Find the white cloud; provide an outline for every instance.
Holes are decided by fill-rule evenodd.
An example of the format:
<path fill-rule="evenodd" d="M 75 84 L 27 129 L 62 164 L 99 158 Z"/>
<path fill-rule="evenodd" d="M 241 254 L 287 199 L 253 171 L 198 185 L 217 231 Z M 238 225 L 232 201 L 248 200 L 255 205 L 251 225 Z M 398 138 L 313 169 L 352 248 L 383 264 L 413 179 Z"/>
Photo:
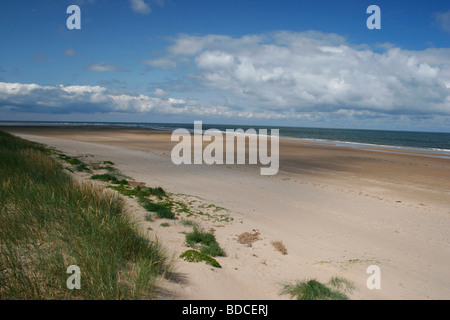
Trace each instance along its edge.
<path fill-rule="evenodd" d="M 312 31 L 304 32 L 283 32 L 235 37 L 220 35 L 206 35 L 202 36 L 180 35 L 166 48 L 164 55 L 142 62 L 154 68 L 174 68 L 188 66 L 171 72 L 173 85 L 163 83 L 153 84 L 152 88 L 163 88 L 169 92 L 178 92 L 177 97 L 170 97 L 163 89 L 157 89 L 149 96 L 114 90 L 99 86 L 41 86 L 37 84 L 0 83 L 0 106 L 12 106 L 21 110 L 32 110 L 43 113 L 96 112 L 144 112 L 187 117 L 214 117 L 218 119 L 271 119 L 275 121 L 303 121 L 308 125 L 332 126 L 341 123 L 353 123 L 382 126 L 387 123 L 396 128 L 395 120 L 410 124 L 410 129 L 425 123 L 432 129 L 432 123 L 439 123 L 442 128 L 449 128 L 450 106 L 450 48 L 431 48 L 419 51 L 405 50 L 390 44 L 371 46 L 363 44 L 355 45 L 349 44 L 343 36 Z M 87 67 L 95 72 L 118 71 L 115 65 L 100 63 Z M 196 90 L 174 89 L 176 85 L 180 86 L 180 81 Z M 181 91 L 190 96 L 178 96 Z"/>
<path fill-rule="evenodd" d="M 220 95 L 232 95 L 240 105 L 245 105 L 248 111 L 276 111 L 283 114 L 302 112 L 335 112 L 339 110 L 349 110 L 396 114 L 420 114 L 433 113 L 450 114 L 450 49 L 431 49 L 420 51 L 408 51 L 392 46 L 387 46 L 383 53 L 379 53 L 366 45 L 352 46 L 342 36 L 313 31 L 295 33 L 283 31 L 268 34 L 243 36 L 239 38 L 219 35 L 193 36 L 181 35 L 167 48 L 166 55 L 160 59 L 175 65 L 188 59 L 197 66 L 196 77 L 201 85 Z"/>
<path fill-rule="evenodd" d="M 8 110 L 17 110 L 25 112 L 54 113 L 70 113 L 77 112 L 84 113 L 107 112 L 126 112 L 130 113 L 143 112 L 151 112 L 161 114 L 184 114 L 199 115 L 206 114 L 223 115 L 231 110 L 225 107 L 200 105 L 199 101 L 179 99 L 169 97 L 165 99 L 143 95 L 117 94 L 106 88 L 99 86 L 65 86 L 61 85 L 51 86 L 43 86 L 36 84 L 32 84 L 10 83 L 0 82 L 0 107 L 8 106 Z"/>
<path fill-rule="evenodd" d="M 206 104 L 194 99 L 187 99 L 151 97 L 144 95 L 118 94 L 101 86 L 43 86 L 35 84 L 7 83 L 0 81 L 0 112 L 3 116 L 17 114 L 50 118 L 54 116 L 60 116 L 76 114 L 85 114 L 89 119 L 95 114 L 103 114 L 106 122 L 109 114 L 121 114 L 129 116 L 133 114 L 143 119 L 154 119 L 158 117 L 167 121 L 174 119 L 187 119 L 200 120 L 213 119 L 224 122 L 233 123 L 255 121 L 260 124 L 263 120 L 272 124 L 276 123 L 331 127 L 342 126 L 354 126 L 374 128 L 419 129 L 442 128 L 449 131 L 448 121 L 449 117 L 437 114 L 422 116 L 396 114 L 392 115 L 382 114 L 374 111 L 345 109 L 301 112 L 281 112 L 276 109 L 259 109 L 235 108 L 218 104 Z M 139 113 L 146 113 L 148 117 Z"/>
<path fill-rule="evenodd" d="M 233 55 L 218 51 L 207 51 L 198 56 L 196 60 L 199 67 L 203 69 L 211 69 L 215 68 L 220 69 L 229 68 L 235 63 Z"/>
<path fill-rule="evenodd" d="M 142 14 L 147 14 L 151 13 L 151 9 L 149 5 L 143 0 L 130 0 L 131 7 L 133 11 Z"/>
<path fill-rule="evenodd" d="M 158 88 L 154 91 L 153 95 L 158 96 L 166 96 L 167 94 L 163 89 L 159 88 Z"/>

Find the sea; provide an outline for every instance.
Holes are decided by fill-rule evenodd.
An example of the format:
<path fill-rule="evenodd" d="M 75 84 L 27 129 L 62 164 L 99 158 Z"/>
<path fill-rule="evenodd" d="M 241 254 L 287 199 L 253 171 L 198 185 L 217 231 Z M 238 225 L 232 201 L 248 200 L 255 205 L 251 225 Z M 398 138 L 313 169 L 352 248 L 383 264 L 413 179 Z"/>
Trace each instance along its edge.
<path fill-rule="evenodd" d="M 318 128 L 298 127 L 264 126 L 229 125 L 212 124 L 202 124 L 203 131 L 214 128 L 224 132 L 228 129 L 241 129 L 245 130 L 254 128 L 257 132 L 261 129 L 267 129 L 269 136 L 271 129 L 279 129 L 280 138 L 306 141 L 330 145 L 351 147 L 362 149 L 373 148 L 386 149 L 385 152 L 405 152 L 412 153 L 417 152 L 418 155 L 424 152 L 431 153 L 435 156 L 450 159 L 450 133 L 438 132 L 429 132 L 407 131 L 355 129 Z M 23 122 L 1 121 L 0 126 L 71 126 L 131 128 L 146 128 L 158 130 L 167 130 L 172 131 L 179 128 L 183 128 L 193 132 L 194 127 L 194 123 L 129 123 L 107 122 Z"/>

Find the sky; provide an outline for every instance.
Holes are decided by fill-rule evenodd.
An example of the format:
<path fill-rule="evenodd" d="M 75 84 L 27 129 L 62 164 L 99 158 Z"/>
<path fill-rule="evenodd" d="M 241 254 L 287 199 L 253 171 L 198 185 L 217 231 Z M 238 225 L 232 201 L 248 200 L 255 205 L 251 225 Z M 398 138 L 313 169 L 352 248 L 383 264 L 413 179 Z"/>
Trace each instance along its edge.
<path fill-rule="evenodd" d="M 196 120 L 214 124 L 228 124 L 428 131 L 450 132 L 450 2 L 431 0 L 369 0 L 291 0 L 70 0 L 1 0 L 0 8 L 0 121 L 75 121 L 191 123 Z M 80 7 L 80 29 L 69 29 L 66 24 L 74 12 L 66 10 L 71 4 Z M 380 29 L 369 29 L 366 24 L 374 12 L 366 10 L 371 4 L 380 7 Z"/>

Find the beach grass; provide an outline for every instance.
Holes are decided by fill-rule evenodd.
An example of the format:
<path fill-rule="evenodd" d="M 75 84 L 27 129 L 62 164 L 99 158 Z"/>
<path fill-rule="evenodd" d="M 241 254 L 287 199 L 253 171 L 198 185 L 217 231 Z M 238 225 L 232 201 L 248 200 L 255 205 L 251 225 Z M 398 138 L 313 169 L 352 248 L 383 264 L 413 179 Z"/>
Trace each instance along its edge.
<path fill-rule="evenodd" d="M 170 203 L 160 202 L 155 202 L 150 199 L 146 198 L 139 198 L 138 200 L 142 207 L 148 211 L 149 212 L 155 212 L 158 218 L 165 219 L 172 219 L 170 220 L 176 219 L 176 215 L 172 212 Z"/>
<path fill-rule="evenodd" d="M 314 279 L 310 279 L 312 280 L 297 281 L 293 284 L 287 283 L 283 285 L 282 294 L 287 294 L 294 298 L 298 300 L 349 300 L 348 296 L 347 296 L 342 292 L 338 289 L 333 289 L 326 285 Z M 331 286 L 336 285 L 340 286 L 345 283 L 350 283 L 335 277 Z"/>
<path fill-rule="evenodd" d="M 156 188 L 148 187 L 146 189 L 150 194 L 155 196 L 161 199 L 168 196 L 167 195 L 164 189 L 160 187 L 154 187 Z"/>
<path fill-rule="evenodd" d="M 121 179 L 115 175 L 110 173 L 105 173 L 107 174 L 95 174 L 91 176 L 91 179 L 96 180 L 98 180 L 106 182 L 110 182 L 114 184 L 127 185 L 128 183 L 129 182 L 125 179 Z"/>
<path fill-rule="evenodd" d="M 140 233 L 135 223 L 126 215 L 123 198 L 100 187 L 89 184 L 78 184 L 63 170 L 63 166 L 51 156 L 51 152 L 43 146 L 0 131 L 0 299 L 133 299 L 150 299 L 156 290 L 157 279 L 170 269 L 170 264 L 164 250 L 158 242 L 149 240 Z M 81 271 L 81 290 L 69 290 L 66 285 L 68 277 L 67 268 L 72 265 L 77 265 Z M 62 159 L 78 165 L 77 161 Z"/>
<path fill-rule="evenodd" d="M 117 191 L 123 195 L 129 197 L 143 198 L 146 197 L 150 196 L 150 193 L 143 188 L 142 188 L 138 186 L 134 188 L 126 187 L 128 186 L 121 184 L 123 185 L 115 186 L 109 186 L 107 187 Z"/>
<path fill-rule="evenodd" d="M 67 156 L 68 155 L 63 154 L 59 154 L 58 158 L 71 165 L 75 168 L 76 171 L 82 172 L 82 171 L 90 173 L 92 172 L 90 168 L 89 168 L 87 164 L 76 158 Z"/>
<path fill-rule="evenodd" d="M 220 256 L 224 257 L 226 254 L 225 250 L 221 248 L 216 239 L 214 234 L 198 230 L 198 229 L 194 227 L 193 231 L 185 235 L 186 243 L 189 246 L 195 248 L 200 244 L 200 252 L 207 255 L 214 256 L 212 257 Z"/>
<path fill-rule="evenodd" d="M 346 279 L 339 277 L 332 277 L 328 283 L 329 285 L 342 292 L 352 292 L 354 289 L 355 291 L 355 285 L 350 281 Z"/>

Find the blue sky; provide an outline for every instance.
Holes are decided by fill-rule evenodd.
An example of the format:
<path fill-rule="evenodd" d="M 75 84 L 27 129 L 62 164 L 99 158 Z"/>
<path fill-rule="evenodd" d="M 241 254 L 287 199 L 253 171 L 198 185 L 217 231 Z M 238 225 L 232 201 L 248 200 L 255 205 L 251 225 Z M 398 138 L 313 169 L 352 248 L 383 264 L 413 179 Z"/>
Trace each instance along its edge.
<path fill-rule="evenodd" d="M 191 122 L 198 119 L 208 123 L 240 124 L 256 124 L 325 127 L 397 129 L 450 132 L 450 3 L 443 1 L 384 1 L 346 0 L 342 1 L 196 0 L 94 0 L 46 1 L 18 0 L 0 2 L 0 120 L 175 122 Z M 381 8 L 381 30 L 371 30 L 366 27 L 367 7 L 374 4 Z M 74 4 L 81 8 L 81 30 L 67 30 L 67 7 Z"/>

